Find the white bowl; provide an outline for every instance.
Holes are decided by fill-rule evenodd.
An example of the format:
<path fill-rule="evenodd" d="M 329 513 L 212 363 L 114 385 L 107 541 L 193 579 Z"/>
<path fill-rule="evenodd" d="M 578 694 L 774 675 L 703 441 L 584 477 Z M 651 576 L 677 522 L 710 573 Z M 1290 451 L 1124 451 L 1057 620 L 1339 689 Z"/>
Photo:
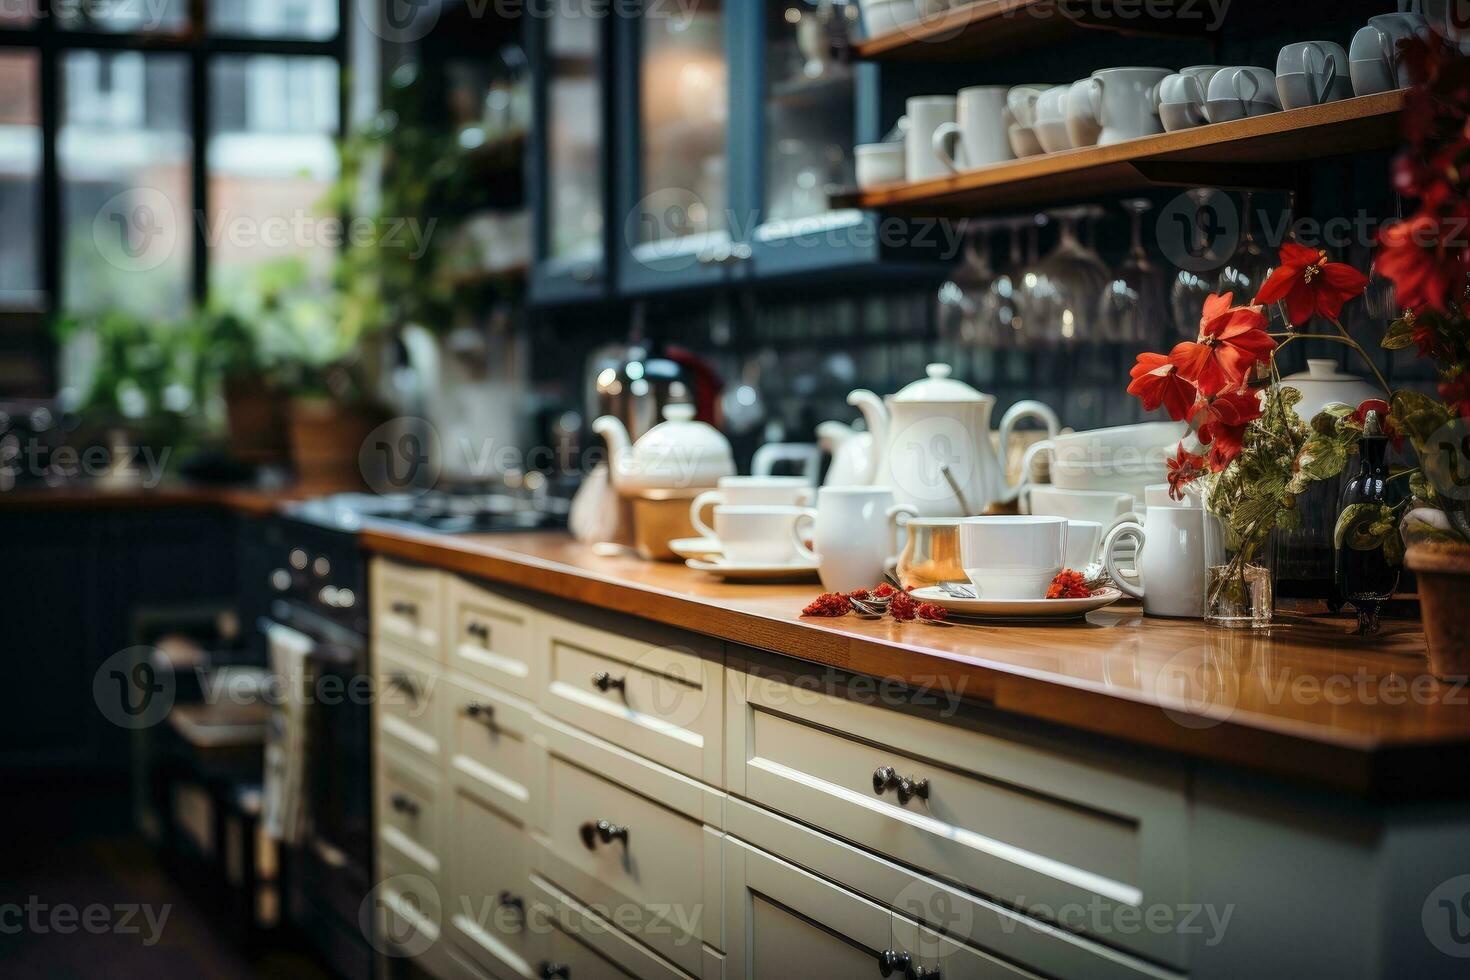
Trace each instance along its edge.
<path fill-rule="evenodd" d="M 860 144 L 854 148 L 856 180 L 860 189 L 888 183 L 901 182 L 905 179 L 905 144 L 901 142 Z"/>

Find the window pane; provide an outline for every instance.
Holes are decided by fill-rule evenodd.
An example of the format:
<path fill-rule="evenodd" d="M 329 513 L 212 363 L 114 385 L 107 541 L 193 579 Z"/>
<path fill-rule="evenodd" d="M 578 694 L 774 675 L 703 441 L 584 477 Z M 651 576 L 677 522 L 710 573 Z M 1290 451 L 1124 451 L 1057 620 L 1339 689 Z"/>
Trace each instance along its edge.
<path fill-rule="evenodd" d="M 0 306 L 12 306 L 26 294 L 40 289 L 39 248 L 40 216 L 39 212 L 41 145 L 38 99 L 38 57 L 33 51 L 0 52 L 0 232 Z"/>
<path fill-rule="evenodd" d="M 188 62 L 183 55 L 73 51 L 63 55 L 62 123 L 57 141 L 62 186 L 64 306 L 75 311 L 120 307 L 145 315 L 176 315 L 188 306 L 192 251 Z"/>
<path fill-rule="evenodd" d="M 548 176 L 546 187 L 550 227 L 550 258 L 568 260 L 601 260 L 602 254 L 603 203 L 602 198 L 602 120 L 599 77 L 600 19 L 584 8 L 571 16 L 554 18 L 548 25 L 550 66 L 547 95 L 550 125 L 547 142 Z M 592 0 L 583 0 L 583 8 L 590 7 Z"/>
<path fill-rule="evenodd" d="M 300 256 L 305 258 L 313 272 L 325 279 L 336 256 L 342 231 L 339 219 L 323 210 L 323 199 L 339 172 L 335 138 L 339 125 L 339 85 L 337 63 L 327 57 L 231 56 L 217 58 L 211 65 L 212 126 L 208 148 L 211 207 L 205 230 L 210 247 L 211 287 L 230 290 L 258 263 Z"/>
<path fill-rule="evenodd" d="M 315 39 L 329 39 L 339 31 L 337 0 L 213 0 L 209 5 L 208 23 L 211 33 L 250 37 L 281 37 Z"/>
<path fill-rule="evenodd" d="M 181 34 L 187 32 L 189 0 L 110 0 L 106 2 L 76 2 L 56 3 L 52 0 L 56 18 L 62 29 L 99 31 L 113 33 L 152 33 Z"/>

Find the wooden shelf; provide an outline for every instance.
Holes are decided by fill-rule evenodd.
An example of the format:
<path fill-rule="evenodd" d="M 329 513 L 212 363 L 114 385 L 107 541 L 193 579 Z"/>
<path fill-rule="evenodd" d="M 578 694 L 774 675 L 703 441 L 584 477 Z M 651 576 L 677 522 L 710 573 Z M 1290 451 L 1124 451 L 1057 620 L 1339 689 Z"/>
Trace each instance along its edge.
<path fill-rule="evenodd" d="M 1080 31 L 1095 30 L 1134 35 L 1187 37 L 1207 37 L 1211 18 L 1203 15 L 1209 9 L 1201 5 L 1201 18 L 1181 18 L 1165 8 L 1161 16 L 1150 16 L 1151 5 L 1131 0 L 1095 0 L 1086 4 L 1057 5 L 1056 0 L 977 0 L 878 36 L 853 43 L 852 50 L 856 58 L 874 61 L 939 62 L 969 61 L 988 55 L 1013 53 L 1019 50 L 1076 37 Z"/>
<path fill-rule="evenodd" d="M 834 196 L 832 207 L 851 207 L 912 216 L 971 214 L 1044 205 L 1155 186 L 1210 186 L 1228 189 L 1291 186 L 1297 164 L 1314 159 L 1393 147 L 1401 140 L 1399 117 L 1404 104 L 1404 92 L 1396 91 L 1100 146 L 1030 157 L 926 181 L 884 185 Z"/>

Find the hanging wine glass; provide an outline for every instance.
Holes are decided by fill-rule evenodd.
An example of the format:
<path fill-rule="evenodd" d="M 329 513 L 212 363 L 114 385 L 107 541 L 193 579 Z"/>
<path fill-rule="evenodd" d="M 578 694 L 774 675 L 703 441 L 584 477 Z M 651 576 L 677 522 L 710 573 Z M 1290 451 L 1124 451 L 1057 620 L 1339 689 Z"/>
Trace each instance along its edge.
<path fill-rule="evenodd" d="M 1033 285 L 1028 275 L 1024 315 L 1043 344 L 1068 345 L 1097 337 L 1097 299 L 1109 278 L 1109 271 L 1098 255 L 1085 245 L 1079 236 L 1079 225 L 1095 211 L 1089 206 L 1050 212 L 1060 225 L 1057 246 L 1035 267 L 1036 281 Z"/>
<path fill-rule="evenodd" d="M 1150 260 L 1142 238 L 1142 218 L 1153 206 L 1149 199 L 1126 199 L 1119 204 L 1129 215 L 1131 227 L 1131 244 L 1128 254 L 1105 286 L 1100 301 L 1098 318 L 1103 339 L 1115 343 L 1142 344 L 1150 342 L 1155 331 L 1162 332 L 1166 319 L 1165 280 L 1161 269 Z"/>
<path fill-rule="evenodd" d="M 1217 292 L 1232 293 L 1236 304 L 1251 303 L 1277 264 L 1279 258 L 1259 243 L 1254 235 L 1253 220 L 1253 192 L 1245 191 L 1242 196 L 1242 219 L 1240 240 L 1235 250 L 1222 268 L 1217 285 Z M 1286 329 L 1286 320 L 1280 304 L 1271 304 L 1266 311 L 1273 330 Z"/>
<path fill-rule="evenodd" d="M 1181 267 L 1175 276 L 1170 292 L 1170 308 L 1175 329 L 1188 340 L 1197 337 L 1205 301 L 1213 294 L 1218 283 L 1218 274 L 1213 270 L 1201 271 Z M 1210 200 L 1216 192 L 1206 188 L 1197 188 L 1186 193 L 1193 205 L 1192 212 L 1196 217 L 1214 213 Z M 1190 254 L 1203 254 L 1205 242 L 1193 241 L 1188 244 Z M 1207 229 L 1197 223 L 1190 233 L 1200 239 L 1209 233 Z"/>
<path fill-rule="evenodd" d="M 962 259 L 950 276 L 939 288 L 937 300 L 938 325 L 942 339 L 968 346 L 994 346 L 997 339 L 996 325 L 982 316 L 984 302 L 996 277 L 993 267 L 990 236 L 992 224 L 973 222 L 966 231 Z"/>
<path fill-rule="evenodd" d="M 993 345 L 997 348 L 1020 345 L 1023 322 L 1019 306 L 1022 273 L 1027 264 L 1023 251 L 1023 233 L 1026 227 L 1034 227 L 1029 218 L 1018 219 L 1012 218 L 999 223 L 1008 233 L 1008 258 L 1005 268 L 999 271 L 982 297 L 976 319 L 982 330 L 994 338 Z"/>

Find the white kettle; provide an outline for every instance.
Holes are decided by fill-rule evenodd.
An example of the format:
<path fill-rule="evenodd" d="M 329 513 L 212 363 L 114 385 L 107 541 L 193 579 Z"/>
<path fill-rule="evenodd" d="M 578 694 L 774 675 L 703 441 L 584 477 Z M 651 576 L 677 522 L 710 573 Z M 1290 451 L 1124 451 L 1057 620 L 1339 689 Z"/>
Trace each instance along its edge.
<path fill-rule="evenodd" d="M 892 487 L 898 503 L 913 506 L 923 517 L 961 517 L 982 514 L 993 504 L 1014 501 L 1021 486 L 1011 484 L 991 442 L 990 421 L 995 399 L 952 377 L 950 365 L 935 363 L 927 366 L 926 377 L 881 400 L 872 391 L 858 390 L 848 395 L 848 402 L 861 410 L 872 434 L 877 461 L 872 483 Z M 1022 401 L 1006 412 L 999 425 L 999 443 L 1004 450 L 1016 422 L 1032 416 L 1042 421 L 1050 438 L 1058 433 L 1061 424 L 1054 410 L 1037 401 Z"/>

